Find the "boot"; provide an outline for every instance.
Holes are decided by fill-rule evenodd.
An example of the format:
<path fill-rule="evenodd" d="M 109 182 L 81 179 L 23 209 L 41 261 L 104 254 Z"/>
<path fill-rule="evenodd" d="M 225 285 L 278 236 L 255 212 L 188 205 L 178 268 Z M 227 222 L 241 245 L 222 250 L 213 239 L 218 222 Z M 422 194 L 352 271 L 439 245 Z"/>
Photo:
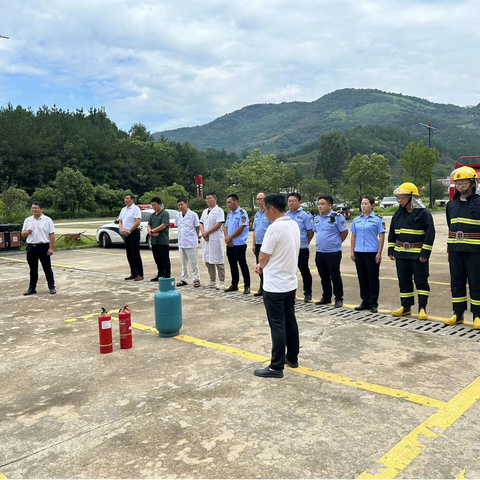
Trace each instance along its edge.
<path fill-rule="evenodd" d="M 473 324 L 473 328 L 476 329 L 480 329 L 480 318 L 478 317 L 477 316 L 474 320 Z"/>
<path fill-rule="evenodd" d="M 400 308 L 391 312 L 392 315 L 395 316 L 399 317 L 401 316 L 410 315 L 411 313 L 411 306 L 409 310 L 406 310 L 402 305 Z"/>
<path fill-rule="evenodd" d="M 459 324 L 463 323 L 463 313 L 461 314 L 455 313 L 451 318 L 444 320 L 444 324 L 448 325 L 452 325 Z"/>
<path fill-rule="evenodd" d="M 426 308 L 427 307 L 423 306 L 419 308 L 418 319 L 421 320 L 428 320 L 428 316 L 426 312 Z"/>

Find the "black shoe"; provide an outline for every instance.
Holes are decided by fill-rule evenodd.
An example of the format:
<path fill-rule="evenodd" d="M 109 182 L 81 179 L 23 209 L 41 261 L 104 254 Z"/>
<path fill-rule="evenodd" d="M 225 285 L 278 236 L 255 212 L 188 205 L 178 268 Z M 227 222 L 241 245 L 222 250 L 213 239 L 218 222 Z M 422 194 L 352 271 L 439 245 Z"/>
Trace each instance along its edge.
<path fill-rule="evenodd" d="M 285 359 L 285 364 L 289 366 L 291 368 L 298 368 L 299 364 L 298 365 L 298 360 L 297 362 L 293 362 L 289 361 L 287 357 Z"/>
<path fill-rule="evenodd" d="M 252 295 L 256 297 L 263 296 L 263 290 L 261 289 L 259 290 L 255 293 Z"/>
<path fill-rule="evenodd" d="M 231 292 L 238 291 L 238 287 L 235 287 L 232 285 L 230 286 L 223 291 L 227 292 Z"/>
<path fill-rule="evenodd" d="M 360 305 L 354 308 L 354 310 L 359 311 L 367 310 L 371 307 L 369 307 L 363 303 L 360 304 Z"/>
<path fill-rule="evenodd" d="M 250 287 L 244 287 L 243 295 L 244 294 L 250 294 L 251 292 Z"/>
<path fill-rule="evenodd" d="M 262 377 L 266 377 L 283 378 L 283 370 L 275 370 L 269 367 L 266 367 L 266 368 L 254 370 L 254 375 L 257 376 Z"/>
<path fill-rule="evenodd" d="M 136 277 L 137 276 L 131 275 L 129 277 L 125 277 L 125 280 L 134 280 Z"/>
<path fill-rule="evenodd" d="M 378 308 L 376 307 L 371 307 L 370 309 L 371 313 L 378 313 Z"/>
<path fill-rule="evenodd" d="M 337 300 L 335 300 L 334 308 L 339 308 L 343 307 L 343 300 L 339 299 Z"/>
<path fill-rule="evenodd" d="M 311 303 L 312 301 L 312 295 L 310 294 L 305 294 L 304 297 L 304 302 L 307 303 Z"/>
<path fill-rule="evenodd" d="M 55 294 L 57 293 L 55 287 L 49 289 L 50 293 L 51 294 Z"/>
<path fill-rule="evenodd" d="M 154 282 L 159 281 L 157 280 L 161 277 L 155 277 L 153 278 L 149 281 Z"/>
<path fill-rule="evenodd" d="M 331 303 L 331 299 L 328 299 L 324 297 L 322 297 L 320 301 L 315 302 L 316 305 L 322 305 L 329 304 Z"/>
<path fill-rule="evenodd" d="M 34 294 L 38 294 L 37 293 L 36 289 L 29 288 L 23 295 L 26 296 Z"/>

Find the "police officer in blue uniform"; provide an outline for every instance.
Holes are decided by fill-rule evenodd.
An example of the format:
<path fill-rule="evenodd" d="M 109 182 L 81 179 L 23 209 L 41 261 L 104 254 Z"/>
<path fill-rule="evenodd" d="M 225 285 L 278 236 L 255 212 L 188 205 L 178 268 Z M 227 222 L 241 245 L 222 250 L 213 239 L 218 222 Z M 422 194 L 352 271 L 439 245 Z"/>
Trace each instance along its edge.
<path fill-rule="evenodd" d="M 314 230 L 316 234 L 316 256 L 315 260 L 319 275 L 320 275 L 323 293 L 321 300 L 315 303 L 318 305 L 329 304 L 332 298 L 332 282 L 333 284 L 333 293 L 335 297 L 335 302 L 334 307 L 339 308 L 343 306 L 343 282 L 341 277 L 340 266 L 342 255 L 342 244 L 348 235 L 348 228 L 346 220 L 343 216 L 332 211 L 333 199 L 330 195 L 324 195 L 319 197 L 318 204 L 318 209 L 320 214 L 314 217 Z"/>
<path fill-rule="evenodd" d="M 362 214 L 354 218 L 351 228 L 351 259 L 355 262 L 360 288 L 361 304 L 354 309 L 358 311 L 370 309 L 372 313 L 378 313 L 378 301 L 380 284 L 379 279 L 379 272 L 385 238 L 385 225 L 382 218 L 374 213 L 375 200 L 373 196 L 366 195 L 362 197 L 361 206 Z"/>
<path fill-rule="evenodd" d="M 253 233 L 252 252 L 254 253 L 256 260 L 257 265 L 259 261 L 259 255 L 260 249 L 262 245 L 264 236 L 266 231 L 268 227 L 271 223 L 266 216 L 265 212 L 264 203 L 265 196 L 266 196 L 264 192 L 258 192 L 256 199 L 259 210 L 255 215 L 253 225 Z M 263 296 L 263 273 L 260 273 L 260 286 L 258 291 L 253 296 Z"/>
<path fill-rule="evenodd" d="M 313 218 L 311 214 L 303 210 L 301 203 L 301 194 L 294 192 L 289 195 L 288 200 L 288 206 L 289 210 L 285 213 L 294 220 L 295 220 L 300 229 L 301 241 L 300 250 L 298 260 L 298 267 L 302 276 L 304 288 L 304 302 L 309 303 L 312 301 L 312 276 L 308 265 L 309 259 L 309 245 L 314 235 L 313 226 Z"/>
<path fill-rule="evenodd" d="M 249 232 L 249 219 L 246 211 L 239 207 L 239 200 L 237 195 L 232 194 L 227 197 L 227 205 L 230 210 L 225 223 L 225 229 L 224 233 L 227 257 L 229 262 L 232 280 L 230 286 L 224 290 L 227 292 L 238 291 L 239 277 L 239 271 L 238 266 L 240 266 L 244 282 L 244 294 L 250 294 L 250 274 L 246 260 L 247 240 Z"/>

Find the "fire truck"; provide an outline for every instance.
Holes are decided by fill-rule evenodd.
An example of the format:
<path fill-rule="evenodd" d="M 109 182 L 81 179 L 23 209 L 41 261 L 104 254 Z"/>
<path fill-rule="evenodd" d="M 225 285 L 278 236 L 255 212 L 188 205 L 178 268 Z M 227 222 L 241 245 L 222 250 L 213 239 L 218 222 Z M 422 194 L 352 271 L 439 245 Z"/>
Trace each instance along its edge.
<path fill-rule="evenodd" d="M 480 178 L 480 156 L 466 156 L 464 157 L 460 157 L 456 162 L 455 169 L 463 166 L 467 166 L 473 168 L 477 173 L 478 178 Z M 450 200 L 454 196 L 455 192 L 455 188 L 454 181 L 450 178 L 449 196 Z M 480 184 L 476 193 L 480 195 Z"/>

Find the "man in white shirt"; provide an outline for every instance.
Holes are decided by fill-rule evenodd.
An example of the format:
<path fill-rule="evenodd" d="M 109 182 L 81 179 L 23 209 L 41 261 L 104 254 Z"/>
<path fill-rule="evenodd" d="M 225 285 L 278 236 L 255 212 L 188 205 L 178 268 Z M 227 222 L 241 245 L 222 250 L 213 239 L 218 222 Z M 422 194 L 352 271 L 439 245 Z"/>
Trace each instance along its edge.
<path fill-rule="evenodd" d="M 199 272 L 197 251 L 198 247 L 198 237 L 200 226 L 198 215 L 188 208 L 188 202 L 184 197 L 177 200 L 178 209 L 180 210 L 175 219 L 175 224 L 178 228 L 178 243 L 182 266 L 182 272 L 181 281 L 176 284 L 176 286 L 183 286 L 188 284 L 189 272 L 189 264 L 191 270 L 194 287 L 200 287 L 200 276 Z"/>
<path fill-rule="evenodd" d="M 144 277 L 143 269 L 143 265 L 140 253 L 140 235 L 141 213 L 140 208 L 135 205 L 135 197 L 131 194 L 127 194 L 124 199 L 125 207 L 121 210 L 119 218 L 119 230 L 124 239 L 126 249 L 127 259 L 130 266 L 131 272 L 130 276 L 124 279 L 127 280 L 141 281 Z"/>
<path fill-rule="evenodd" d="M 50 294 L 56 294 L 54 275 L 51 266 L 51 254 L 52 256 L 55 240 L 55 230 L 52 220 L 47 216 L 43 214 L 43 205 L 39 202 L 33 201 L 31 208 L 32 216 L 25 219 L 21 234 L 22 237 L 27 237 L 27 259 L 30 269 L 30 281 L 28 290 L 23 295 L 31 295 L 37 293 L 36 288 L 38 277 L 38 261 L 39 259 L 46 277 Z"/>
<path fill-rule="evenodd" d="M 206 194 L 206 200 L 208 208 L 204 210 L 200 219 L 200 229 L 203 239 L 202 244 L 203 256 L 203 260 L 208 270 L 210 280 L 206 287 L 216 287 L 217 290 L 224 290 L 225 274 L 222 225 L 225 223 L 225 213 L 217 204 L 217 195 L 212 192 Z M 216 269 L 218 273 L 218 283 L 216 283 Z"/>
<path fill-rule="evenodd" d="M 255 273 L 264 275 L 263 293 L 265 306 L 272 336 L 272 355 L 270 365 L 265 368 L 253 371 L 256 376 L 282 378 L 285 363 L 292 368 L 298 368 L 299 336 L 295 313 L 295 306 L 296 290 L 298 286 L 297 275 L 297 264 L 300 247 L 300 230 L 296 222 L 285 214 L 287 203 L 285 196 L 280 194 L 269 194 L 265 199 L 265 212 L 269 221 L 273 222 L 266 231 L 260 251 L 258 263 L 255 267 Z M 288 348 L 285 354 L 285 344 Z"/>

